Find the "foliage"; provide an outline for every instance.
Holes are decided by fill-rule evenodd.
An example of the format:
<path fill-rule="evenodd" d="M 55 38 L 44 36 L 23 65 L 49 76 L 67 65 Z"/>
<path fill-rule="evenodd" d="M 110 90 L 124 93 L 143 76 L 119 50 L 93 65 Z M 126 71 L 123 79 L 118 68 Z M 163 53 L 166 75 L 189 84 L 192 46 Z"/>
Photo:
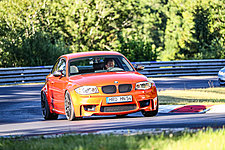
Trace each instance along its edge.
<path fill-rule="evenodd" d="M 136 5 L 136 12 L 134 18 L 133 16 L 133 21 L 130 28 L 123 29 L 122 33 L 120 33 L 119 38 L 120 43 L 119 48 L 119 52 L 123 53 L 126 56 L 132 61 L 154 61 L 158 59 L 158 55 L 160 51 L 164 48 L 164 31 L 166 27 L 165 25 L 166 21 L 166 17 L 163 11 L 163 6 L 161 0 L 140 0 Z"/>
<path fill-rule="evenodd" d="M 169 1 L 166 6 L 168 11 L 166 11 L 168 19 L 165 32 L 165 50 L 161 54 L 161 60 L 188 59 L 216 59 L 225 58 L 225 48 L 224 44 L 225 32 L 225 22 L 224 18 L 225 12 L 225 1 L 213 0 L 198 0 L 194 1 L 190 0 L 175 0 Z"/>
<path fill-rule="evenodd" d="M 26 66 L 45 65 L 49 65 L 53 64 L 57 57 L 64 53 L 68 53 L 70 49 L 68 49 L 63 41 L 56 37 L 51 35 L 51 33 L 41 29 L 40 22 L 43 17 L 39 17 L 42 10 L 43 4 L 41 3 L 25 0 L 27 1 L 21 1 L 1 1 L 0 4 L 0 60 L 1 58 L 0 66 L 6 67 L 9 66 Z"/>
<path fill-rule="evenodd" d="M 225 0 L 104 0 L 76 0 L 72 1 L 68 0 L 38 0 L 34 1 L 26 0 L 1 0 L 0 5 L 0 67 L 21 66 L 50 65 L 62 54 L 73 52 L 112 50 L 121 52 L 132 61 L 145 61 L 166 60 L 189 59 L 205 59 L 216 58 L 218 59 L 225 58 Z"/>

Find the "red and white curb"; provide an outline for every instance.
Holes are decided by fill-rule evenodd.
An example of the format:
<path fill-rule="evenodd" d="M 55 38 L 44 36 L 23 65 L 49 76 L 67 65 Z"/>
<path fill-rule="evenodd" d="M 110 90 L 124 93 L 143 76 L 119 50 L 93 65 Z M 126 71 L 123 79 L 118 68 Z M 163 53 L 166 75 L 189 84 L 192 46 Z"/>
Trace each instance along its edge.
<path fill-rule="evenodd" d="M 173 110 L 180 107 L 184 106 L 186 105 L 159 105 L 159 113 L 168 113 Z"/>
<path fill-rule="evenodd" d="M 225 105 L 159 105 L 159 113 L 225 113 Z"/>

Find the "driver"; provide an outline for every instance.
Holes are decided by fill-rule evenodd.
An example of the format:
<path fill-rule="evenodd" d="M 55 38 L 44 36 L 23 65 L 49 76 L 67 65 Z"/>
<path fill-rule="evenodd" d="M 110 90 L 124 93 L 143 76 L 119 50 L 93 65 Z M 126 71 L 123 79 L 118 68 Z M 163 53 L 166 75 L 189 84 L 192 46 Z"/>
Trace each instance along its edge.
<path fill-rule="evenodd" d="M 105 61 L 105 65 L 106 69 L 113 68 L 114 68 L 115 65 L 115 61 L 112 59 L 106 59 Z"/>

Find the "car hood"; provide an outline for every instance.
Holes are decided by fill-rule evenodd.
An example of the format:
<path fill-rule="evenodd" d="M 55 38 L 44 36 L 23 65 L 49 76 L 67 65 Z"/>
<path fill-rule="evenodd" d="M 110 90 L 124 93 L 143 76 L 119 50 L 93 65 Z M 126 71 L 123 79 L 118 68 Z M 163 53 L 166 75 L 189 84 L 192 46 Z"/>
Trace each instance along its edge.
<path fill-rule="evenodd" d="M 102 73 L 98 73 L 90 74 L 78 75 L 70 77 L 70 83 L 74 85 L 73 86 L 77 87 L 80 86 L 97 86 L 112 85 L 116 83 L 114 82 L 118 82 L 118 84 L 130 84 L 148 80 L 147 77 L 137 72 L 106 72 Z"/>

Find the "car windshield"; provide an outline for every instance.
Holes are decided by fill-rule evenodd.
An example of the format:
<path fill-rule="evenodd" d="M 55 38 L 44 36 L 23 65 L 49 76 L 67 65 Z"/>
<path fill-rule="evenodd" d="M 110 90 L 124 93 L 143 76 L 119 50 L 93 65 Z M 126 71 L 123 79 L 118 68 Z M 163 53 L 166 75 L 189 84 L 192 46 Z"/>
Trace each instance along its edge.
<path fill-rule="evenodd" d="M 108 72 L 128 71 L 134 71 L 134 70 L 128 61 L 122 56 L 114 55 L 116 56 L 108 55 L 101 56 L 103 55 L 99 56 L 94 56 L 79 58 L 74 59 L 70 60 L 69 65 L 69 75 L 71 76 L 81 74 L 95 73 Z"/>

